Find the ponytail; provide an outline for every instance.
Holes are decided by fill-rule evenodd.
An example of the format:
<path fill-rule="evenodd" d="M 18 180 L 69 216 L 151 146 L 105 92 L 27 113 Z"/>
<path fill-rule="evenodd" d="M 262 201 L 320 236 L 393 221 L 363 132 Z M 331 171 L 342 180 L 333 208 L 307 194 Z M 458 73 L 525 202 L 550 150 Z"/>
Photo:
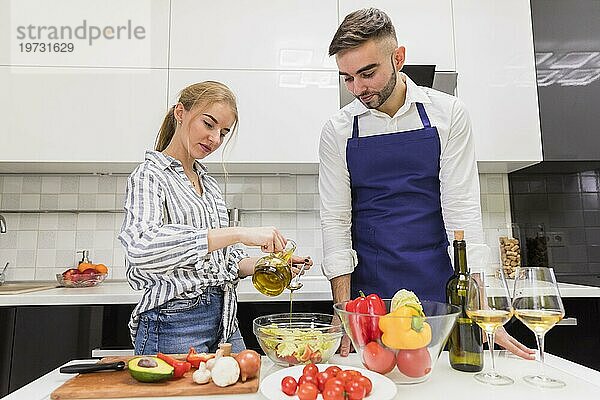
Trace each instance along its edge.
<path fill-rule="evenodd" d="M 172 106 L 167 113 L 160 128 L 155 144 L 155 151 L 163 151 L 167 147 L 174 135 L 176 127 L 174 112 L 175 106 Z"/>

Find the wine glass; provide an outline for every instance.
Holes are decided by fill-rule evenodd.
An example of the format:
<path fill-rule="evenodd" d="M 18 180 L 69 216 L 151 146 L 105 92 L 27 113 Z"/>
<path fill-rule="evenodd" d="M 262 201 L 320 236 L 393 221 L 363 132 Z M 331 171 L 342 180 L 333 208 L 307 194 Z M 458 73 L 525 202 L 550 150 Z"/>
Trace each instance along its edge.
<path fill-rule="evenodd" d="M 494 348 L 494 340 L 496 330 L 510 320 L 513 314 L 513 310 L 510 296 L 502 268 L 495 265 L 484 271 L 476 272 L 472 273 L 469 282 L 467 295 L 466 312 L 470 319 L 479 325 L 487 336 L 487 340 L 490 352 L 492 366 L 490 371 L 484 371 L 474 375 L 475 379 L 483 383 L 494 385 L 508 385 L 515 382 L 509 377 L 498 374 L 495 367 Z"/>
<path fill-rule="evenodd" d="M 544 363 L 544 336 L 553 326 L 563 318 L 565 314 L 554 273 L 551 268 L 533 267 L 517 268 L 514 290 L 513 303 L 516 317 L 528 327 L 535 335 L 539 351 L 540 369 L 538 375 L 529 375 L 522 378 L 527 382 L 539 387 L 550 388 L 559 388 L 567 385 L 562 381 L 543 375 Z"/>

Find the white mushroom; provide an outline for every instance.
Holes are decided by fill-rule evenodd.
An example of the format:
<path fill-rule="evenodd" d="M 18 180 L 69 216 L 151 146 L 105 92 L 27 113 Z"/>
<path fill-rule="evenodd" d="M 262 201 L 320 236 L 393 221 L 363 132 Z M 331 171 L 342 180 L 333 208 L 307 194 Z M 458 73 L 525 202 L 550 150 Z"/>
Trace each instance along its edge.
<path fill-rule="evenodd" d="M 211 376 L 214 383 L 218 386 L 223 387 L 228 386 L 234 384 L 238 381 L 240 374 L 240 370 L 238 362 L 232 357 L 228 356 L 224 356 L 217 359 L 211 371 Z"/>
<path fill-rule="evenodd" d="M 211 371 L 208 370 L 205 362 L 201 362 L 199 365 L 198 370 L 193 373 L 192 378 L 195 383 L 200 384 L 204 384 L 208 383 L 211 379 Z"/>

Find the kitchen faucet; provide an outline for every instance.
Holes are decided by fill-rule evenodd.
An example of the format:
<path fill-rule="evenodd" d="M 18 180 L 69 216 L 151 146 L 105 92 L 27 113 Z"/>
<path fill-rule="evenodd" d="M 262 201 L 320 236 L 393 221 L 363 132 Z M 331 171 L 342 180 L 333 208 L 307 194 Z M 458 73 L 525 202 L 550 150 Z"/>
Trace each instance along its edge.
<path fill-rule="evenodd" d="M 7 232 L 6 227 L 6 222 L 5 218 L 1 215 L 0 216 L 0 234 L 3 234 Z"/>

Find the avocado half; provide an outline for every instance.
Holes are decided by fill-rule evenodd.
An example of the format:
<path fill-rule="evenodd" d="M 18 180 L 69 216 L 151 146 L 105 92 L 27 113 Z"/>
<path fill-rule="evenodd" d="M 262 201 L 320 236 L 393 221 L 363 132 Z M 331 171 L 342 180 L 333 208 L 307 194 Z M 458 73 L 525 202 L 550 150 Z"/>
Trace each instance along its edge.
<path fill-rule="evenodd" d="M 128 361 L 128 369 L 132 377 L 138 381 L 147 383 L 158 382 L 170 379 L 174 373 L 174 368 L 163 360 L 156 357 L 148 356 L 141 357 L 135 357 Z M 153 360 L 157 365 L 153 367 L 144 367 L 137 364 L 143 359 Z"/>

